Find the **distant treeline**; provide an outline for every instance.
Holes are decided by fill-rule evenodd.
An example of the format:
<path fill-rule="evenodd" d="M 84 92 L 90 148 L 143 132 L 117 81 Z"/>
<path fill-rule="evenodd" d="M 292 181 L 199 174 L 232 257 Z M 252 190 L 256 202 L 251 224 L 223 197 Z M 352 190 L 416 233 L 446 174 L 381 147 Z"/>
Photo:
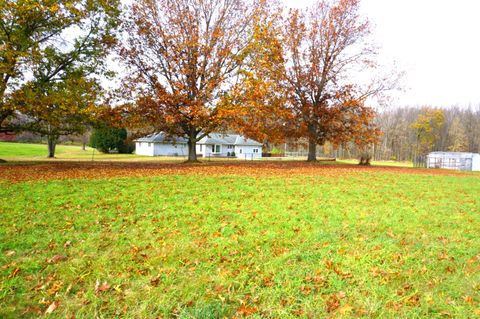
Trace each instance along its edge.
<path fill-rule="evenodd" d="M 378 112 L 375 121 L 382 134 L 378 142 L 371 146 L 369 152 L 375 160 L 388 160 L 409 161 L 419 156 L 423 156 L 432 151 L 480 152 L 480 106 L 464 108 L 460 107 L 441 108 L 429 107 L 403 107 L 386 109 Z M 364 148 L 359 148 L 351 143 L 334 148 L 329 142 L 319 149 L 318 155 L 323 156 L 343 158 L 356 158 L 365 152 Z M 305 150 L 305 143 L 301 141 L 289 141 L 288 150 L 299 151 Z"/>
<path fill-rule="evenodd" d="M 464 108 L 458 107 L 443 108 L 423 107 L 405 107 L 388 109 L 378 112 L 376 122 L 382 133 L 379 142 L 372 146 L 371 152 L 376 160 L 397 160 L 401 161 L 410 160 L 417 156 L 422 156 L 432 151 L 480 152 L 480 106 Z M 344 145 L 336 150 L 329 150 L 327 145 L 326 153 L 342 157 L 355 157 L 362 152 L 353 145 Z"/>
<path fill-rule="evenodd" d="M 414 156 L 423 155 L 431 151 L 480 152 L 480 106 L 476 107 L 462 108 L 458 107 L 444 108 L 418 107 L 410 107 L 387 110 L 378 114 L 376 121 L 382 132 L 381 141 L 375 147 L 374 154 L 377 159 L 411 160 Z"/>

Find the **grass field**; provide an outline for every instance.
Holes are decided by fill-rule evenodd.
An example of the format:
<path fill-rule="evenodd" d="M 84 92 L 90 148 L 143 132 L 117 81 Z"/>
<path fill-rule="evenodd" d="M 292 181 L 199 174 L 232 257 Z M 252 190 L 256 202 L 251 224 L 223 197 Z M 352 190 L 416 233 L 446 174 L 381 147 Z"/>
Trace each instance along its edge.
<path fill-rule="evenodd" d="M 283 163 L 220 164 L 184 165 L 80 164 L 0 166 L 0 318 L 37 317 L 49 311 L 52 317 L 101 318 L 231 318 L 471 318 L 480 316 L 480 196 L 480 174 L 395 168 L 360 168 L 343 165 L 332 166 Z"/>
<path fill-rule="evenodd" d="M 139 156 L 132 154 L 104 154 L 89 147 L 87 147 L 84 151 L 81 146 L 75 145 L 57 145 L 56 150 L 56 159 L 47 159 L 48 152 L 47 145 L 43 144 L 11 143 L 12 142 L 0 142 L 0 158 L 9 161 L 53 161 L 64 160 L 87 161 L 115 161 L 136 161 L 151 160 L 151 157 Z M 182 159 L 168 158 L 167 160 L 172 161 Z"/>
<path fill-rule="evenodd" d="M 169 162 L 173 163 L 185 161 L 185 157 L 158 157 L 140 156 L 133 154 L 104 154 L 88 147 L 84 151 L 81 146 L 75 145 L 58 145 L 56 149 L 56 159 L 47 159 L 47 146 L 43 144 L 36 144 L 0 142 L 0 158 L 11 162 L 38 161 L 44 162 L 45 161 L 53 162 L 58 161 L 109 161 L 134 162 Z M 373 165 L 404 167 L 412 167 L 412 162 L 382 161 L 373 161 Z M 241 161 L 243 160 L 232 159 L 211 158 L 202 160 L 207 161 L 219 161 L 224 162 Z M 343 164 L 355 164 L 359 162 L 355 159 L 351 160 L 338 160 L 337 162 Z M 273 161 L 285 161 L 287 158 L 265 158 L 262 160 Z M 289 158 L 287 160 L 296 160 L 305 161 L 305 157 Z"/>

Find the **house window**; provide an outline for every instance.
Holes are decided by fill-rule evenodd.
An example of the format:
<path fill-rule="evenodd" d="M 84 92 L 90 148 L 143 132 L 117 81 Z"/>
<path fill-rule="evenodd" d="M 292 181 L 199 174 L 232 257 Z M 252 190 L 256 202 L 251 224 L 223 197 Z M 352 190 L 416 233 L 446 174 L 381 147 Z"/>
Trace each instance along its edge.
<path fill-rule="evenodd" d="M 142 146 L 142 142 L 140 142 L 138 144 L 140 148 Z"/>
<path fill-rule="evenodd" d="M 258 149 L 253 149 L 253 153 L 258 153 Z"/>
<path fill-rule="evenodd" d="M 202 150 L 202 144 L 200 144 L 199 147 L 200 153 Z"/>
<path fill-rule="evenodd" d="M 239 152 L 241 155 L 242 153 L 242 149 L 240 147 Z"/>
<path fill-rule="evenodd" d="M 215 145 L 212 145 L 212 153 L 216 152 L 215 151 Z"/>
<path fill-rule="evenodd" d="M 215 151 L 216 153 L 220 153 L 221 147 L 220 145 L 215 145 Z"/>
<path fill-rule="evenodd" d="M 148 147 L 151 147 L 151 143 L 148 143 Z"/>
<path fill-rule="evenodd" d="M 228 145 L 227 148 L 229 149 L 233 149 L 234 147 L 234 145 Z"/>

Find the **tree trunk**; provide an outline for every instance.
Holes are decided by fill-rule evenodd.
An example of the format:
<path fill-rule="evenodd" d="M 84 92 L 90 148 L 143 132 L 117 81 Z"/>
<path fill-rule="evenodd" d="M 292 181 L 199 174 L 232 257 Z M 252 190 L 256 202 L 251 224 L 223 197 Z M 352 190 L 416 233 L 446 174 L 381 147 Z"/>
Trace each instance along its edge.
<path fill-rule="evenodd" d="M 314 139 L 310 138 L 309 140 L 308 151 L 308 156 L 307 161 L 309 162 L 313 162 L 317 160 L 316 156 L 316 152 L 317 146 L 316 142 Z"/>
<path fill-rule="evenodd" d="M 82 145 L 82 150 L 85 151 L 86 149 L 86 142 L 83 142 Z"/>
<path fill-rule="evenodd" d="M 190 137 L 188 140 L 187 144 L 188 146 L 188 157 L 187 162 L 198 162 L 197 158 L 196 149 L 196 137 Z"/>
<path fill-rule="evenodd" d="M 49 136 L 47 137 L 48 147 L 48 158 L 54 158 L 55 156 L 55 150 L 58 138 L 55 136 Z"/>

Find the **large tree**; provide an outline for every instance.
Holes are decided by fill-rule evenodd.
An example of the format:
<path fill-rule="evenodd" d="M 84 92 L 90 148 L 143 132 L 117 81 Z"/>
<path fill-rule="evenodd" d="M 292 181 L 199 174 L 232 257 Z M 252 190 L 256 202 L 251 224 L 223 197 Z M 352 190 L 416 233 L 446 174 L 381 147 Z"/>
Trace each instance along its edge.
<path fill-rule="evenodd" d="M 287 85 L 290 93 L 290 104 L 294 118 L 293 123 L 298 136 L 308 138 L 308 161 L 316 161 L 316 147 L 329 141 L 337 145 L 351 141 L 361 144 L 370 143 L 377 134 L 377 130 L 371 125 L 374 114 L 373 110 L 365 106 L 366 98 L 383 87 L 370 84 L 362 87 L 351 78 L 355 71 L 373 66 L 372 58 L 374 51 L 367 41 L 370 30 L 369 22 L 359 14 L 359 0 L 339 0 L 335 2 L 324 0 L 316 2 L 313 6 L 303 10 L 297 9 L 290 11 L 284 34 Z"/>
<path fill-rule="evenodd" d="M 288 106 L 288 92 L 285 83 L 285 58 L 282 43 L 283 21 L 282 13 L 283 9 L 277 2 L 271 0 L 259 7 L 252 21 L 251 37 L 245 52 L 245 58 L 239 72 L 239 76 L 235 84 L 227 94 L 223 96 L 221 110 L 228 121 L 228 127 L 236 132 L 240 132 L 249 137 L 263 142 L 267 145 L 285 141 L 287 135 L 291 135 L 289 122 L 293 119 L 291 110 Z"/>
<path fill-rule="evenodd" d="M 245 50 L 250 40 L 251 20 L 257 6 L 257 1 L 241 0 L 138 0 L 132 5 L 125 28 L 127 36 L 126 43 L 121 50 L 121 55 L 129 71 L 129 77 L 126 82 L 130 84 L 128 91 L 132 93 L 134 98 L 129 111 L 142 125 L 158 131 L 164 131 L 168 134 L 182 136 L 188 139 L 189 161 L 196 161 L 196 143 L 206 135 L 222 126 L 225 119 L 219 109 L 219 101 L 232 84 L 245 57 Z"/>
<path fill-rule="evenodd" d="M 49 80 L 53 80 L 73 63 L 84 62 L 89 55 L 96 61 L 102 61 L 102 50 L 113 42 L 113 38 L 110 33 L 111 28 L 117 23 L 119 0 L 113 0 L 2 0 L 0 4 L 0 131 L 12 130 L 7 121 L 17 112 L 16 103 L 10 99 L 13 93 L 22 87 L 31 74 L 35 64 L 45 59 L 45 52 L 57 51 L 56 60 L 49 60 Z M 100 70 L 99 65 L 92 65 L 92 69 Z"/>
<path fill-rule="evenodd" d="M 415 122 L 410 125 L 415 130 L 416 138 L 416 151 L 417 155 L 424 155 L 427 153 L 436 149 L 436 145 L 441 137 L 441 132 L 444 127 L 445 123 L 445 115 L 443 110 L 427 107 L 422 110 L 422 111 L 418 116 Z"/>
<path fill-rule="evenodd" d="M 105 62 L 110 50 L 115 43 L 115 30 L 119 23 L 119 0 L 103 0 L 99 1 L 87 0 L 51 0 L 37 1 L 21 0 L 8 2 L 2 9 L 2 17 L 0 38 L 6 50 L 1 53 L 0 71 L 3 77 L 0 106 L 0 125 L 4 124 L 4 129 L 12 129 L 12 125 L 5 125 L 7 117 L 17 114 L 26 115 L 27 121 L 21 125 L 15 124 L 15 129 L 32 131 L 48 137 L 49 146 L 49 156 L 54 157 L 55 144 L 59 136 L 83 132 L 86 121 L 86 110 L 92 109 L 92 101 L 98 98 L 99 87 L 94 79 L 96 75 L 101 76 L 110 75 Z"/>
<path fill-rule="evenodd" d="M 48 143 L 48 157 L 51 158 L 55 157 L 55 150 L 59 137 L 75 134 L 82 134 L 86 131 L 87 125 L 95 121 L 96 115 L 100 113 L 101 106 L 97 105 L 99 90 L 99 86 L 95 80 L 86 78 L 83 73 L 76 71 L 64 75 L 61 81 L 47 82 L 42 85 L 36 81 L 32 81 L 23 86 L 21 90 L 16 91 L 13 95 L 13 99 L 16 104 L 16 109 L 23 115 L 23 119 L 19 127 L 20 130 L 34 132 L 46 138 Z"/>

